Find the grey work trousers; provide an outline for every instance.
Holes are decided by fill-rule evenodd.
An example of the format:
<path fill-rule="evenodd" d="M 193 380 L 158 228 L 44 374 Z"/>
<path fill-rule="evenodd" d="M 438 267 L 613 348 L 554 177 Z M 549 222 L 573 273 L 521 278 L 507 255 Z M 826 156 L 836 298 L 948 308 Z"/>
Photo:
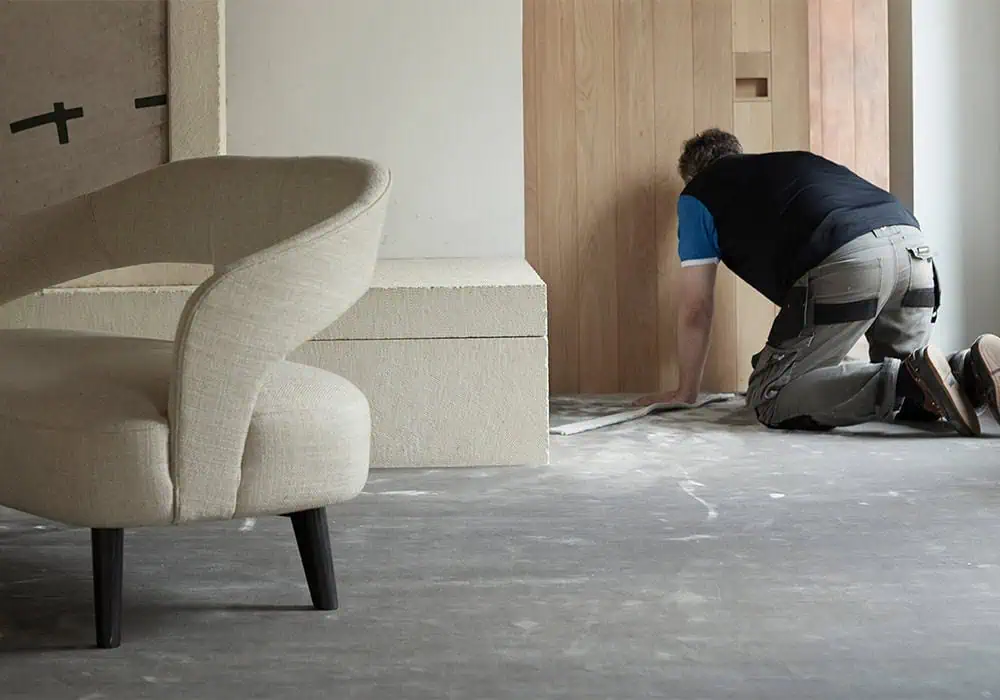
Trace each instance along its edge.
<path fill-rule="evenodd" d="M 921 230 L 904 225 L 878 229 L 844 245 L 799 280 L 776 318 L 765 347 L 755 358 L 746 401 L 762 424 L 781 429 L 828 429 L 890 418 L 897 407 L 896 382 L 902 360 L 913 351 L 928 344 L 938 297 L 936 274 L 930 249 Z M 871 362 L 845 360 L 862 336 L 869 341 Z"/>

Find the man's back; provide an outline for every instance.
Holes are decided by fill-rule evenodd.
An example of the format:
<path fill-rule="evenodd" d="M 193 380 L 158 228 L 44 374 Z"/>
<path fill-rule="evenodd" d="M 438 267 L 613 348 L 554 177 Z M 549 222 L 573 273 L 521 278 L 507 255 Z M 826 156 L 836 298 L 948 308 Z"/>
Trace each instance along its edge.
<path fill-rule="evenodd" d="M 715 257 L 721 259 L 731 270 L 779 306 L 796 280 L 844 244 L 877 228 L 893 225 L 919 226 L 915 218 L 894 196 L 838 164 L 808 152 L 792 151 L 729 156 L 716 161 L 693 178 L 682 193 L 679 204 L 681 263 L 695 263 Z"/>

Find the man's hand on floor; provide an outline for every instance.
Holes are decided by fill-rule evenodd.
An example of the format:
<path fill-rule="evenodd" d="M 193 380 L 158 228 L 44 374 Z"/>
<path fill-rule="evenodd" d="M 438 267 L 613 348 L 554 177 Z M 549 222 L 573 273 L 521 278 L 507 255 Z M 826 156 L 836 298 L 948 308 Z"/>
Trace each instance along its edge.
<path fill-rule="evenodd" d="M 668 391 L 654 394 L 642 397 L 633 402 L 633 406 L 640 407 L 658 403 L 669 404 L 677 403 L 684 404 L 694 404 L 697 400 L 698 396 L 698 392 L 692 392 L 688 390 L 675 389 Z"/>

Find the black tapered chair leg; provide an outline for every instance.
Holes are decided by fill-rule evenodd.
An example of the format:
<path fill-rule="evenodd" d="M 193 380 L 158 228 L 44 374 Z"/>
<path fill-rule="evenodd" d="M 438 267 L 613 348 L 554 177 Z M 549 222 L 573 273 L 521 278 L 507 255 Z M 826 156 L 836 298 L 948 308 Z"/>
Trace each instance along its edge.
<path fill-rule="evenodd" d="M 121 642 L 124 529 L 92 529 L 91 534 L 94 589 L 94 601 L 97 647 L 107 649 L 118 648 Z"/>
<path fill-rule="evenodd" d="M 324 507 L 290 514 L 296 540 L 314 607 L 319 610 L 336 610 L 339 606 L 326 510 Z"/>

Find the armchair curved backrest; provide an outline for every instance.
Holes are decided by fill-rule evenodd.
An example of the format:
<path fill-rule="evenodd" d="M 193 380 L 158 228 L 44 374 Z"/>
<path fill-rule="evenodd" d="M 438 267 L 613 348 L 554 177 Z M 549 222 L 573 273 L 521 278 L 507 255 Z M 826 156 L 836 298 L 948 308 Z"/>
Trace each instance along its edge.
<path fill-rule="evenodd" d="M 389 170 L 368 160 L 336 157 L 287 158 L 218 156 L 173 162 L 95 192 L 19 218 L 0 231 L 0 304 L 56 284 L 102 271 L 154 262 L 208 263 L 215 266 L 214 274 L 196 289 L 186 305 L 176 332 L 175 367 L 170 390 L 171 462 L 176 522 L 232 517 L 235 512 L 243 452 L 257 396 L 273 364 L 329 326 L 367 291 L 374 272 L 391 186 Z"/>

